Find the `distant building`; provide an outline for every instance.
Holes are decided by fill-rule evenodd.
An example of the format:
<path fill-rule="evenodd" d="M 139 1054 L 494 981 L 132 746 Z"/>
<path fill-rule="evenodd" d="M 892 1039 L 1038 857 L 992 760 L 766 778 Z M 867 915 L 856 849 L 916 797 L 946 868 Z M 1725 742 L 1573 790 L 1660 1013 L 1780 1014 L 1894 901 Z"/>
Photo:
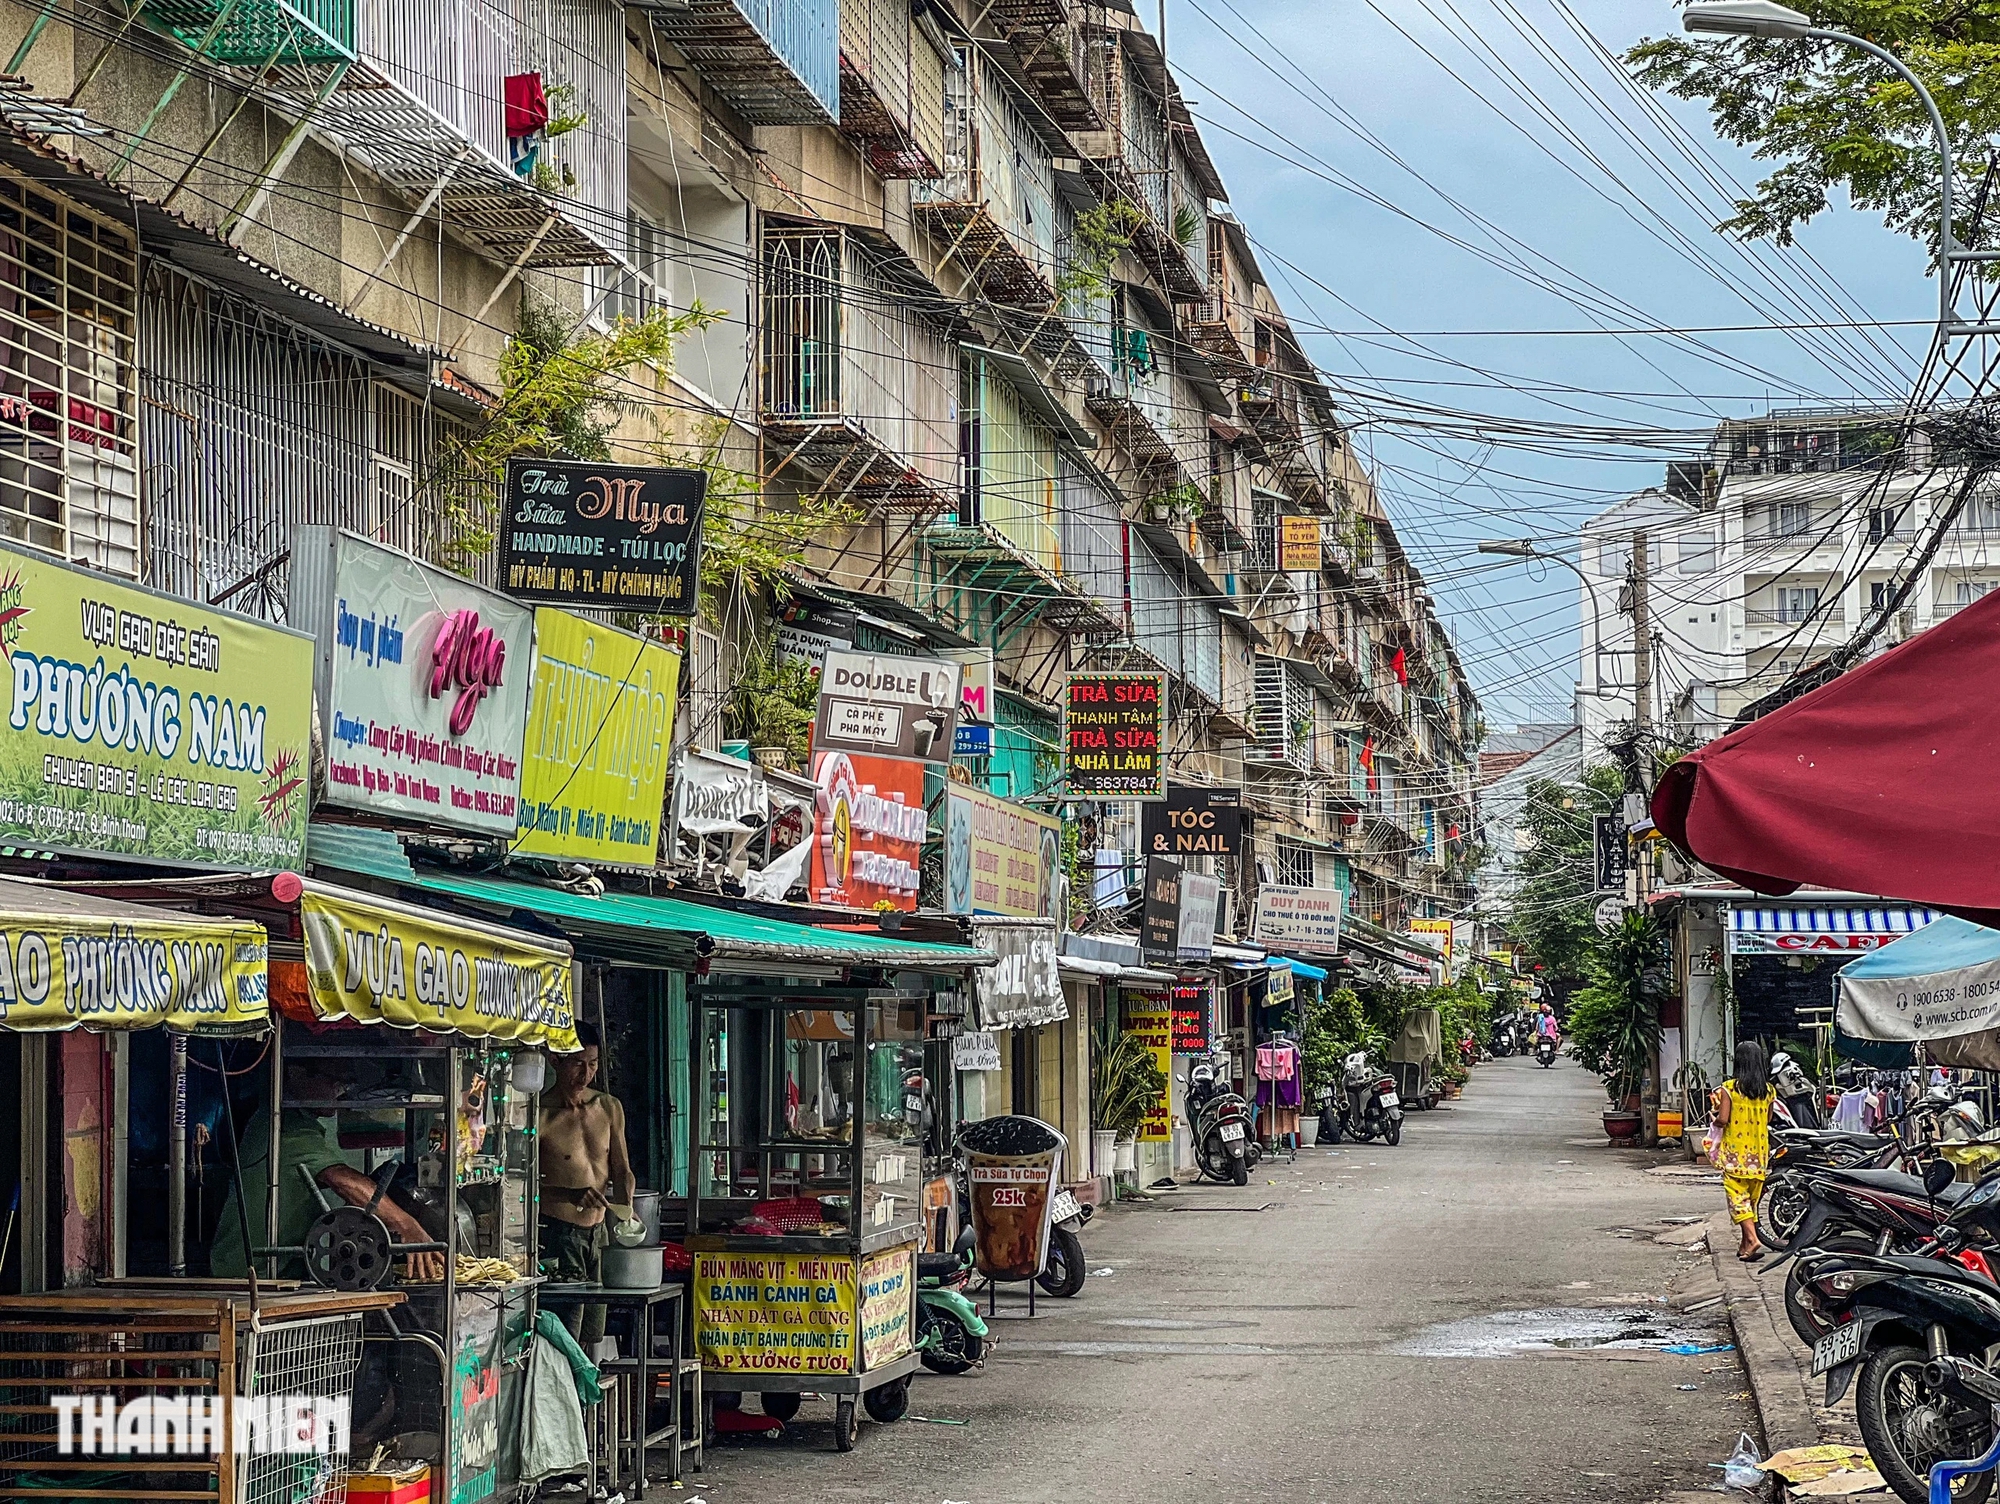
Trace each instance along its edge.
<path fill-rule="evenodd" d="M 1584 728 L 1575 724 L 1530 724 L 1505 732 L 1490 732 L 1480 757 L 1478 803 L 1482 820 L 1484 860 L 1474 879 L 1483 914 L 1503 914 L 1521 884 L 1520 863 L 1534 847 L 1522 819 L 1528 789 L 1538 781 L 1576 782 L 1586 765 Z"/>

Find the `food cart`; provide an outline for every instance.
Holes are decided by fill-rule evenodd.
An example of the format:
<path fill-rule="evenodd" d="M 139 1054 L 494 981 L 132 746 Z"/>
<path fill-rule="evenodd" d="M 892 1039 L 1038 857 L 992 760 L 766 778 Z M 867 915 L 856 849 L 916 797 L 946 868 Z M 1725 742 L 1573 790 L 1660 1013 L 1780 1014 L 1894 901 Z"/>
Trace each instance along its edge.
<path fill-rule="evenodd" d="M 914 1333 L 916 1256 L 922 1231 L 922 1159 L 931 1097 L 923 1085 L 929 991 L 786 984 L 735 976 L 692 984 L 691 1095 L 699 1134 L 687 1206 L 696 1341 L 710 1406 L 734 1393 L 757 1392 L 766 1414 L 786 1421 L 808 1393 L 834 1397 L 836 1447 L 845 1452 L 856 1444 L 860 1408 L 879 1421 L 897 1421 L 907 1412 L 909 1378 L 919 1362 Z"/>

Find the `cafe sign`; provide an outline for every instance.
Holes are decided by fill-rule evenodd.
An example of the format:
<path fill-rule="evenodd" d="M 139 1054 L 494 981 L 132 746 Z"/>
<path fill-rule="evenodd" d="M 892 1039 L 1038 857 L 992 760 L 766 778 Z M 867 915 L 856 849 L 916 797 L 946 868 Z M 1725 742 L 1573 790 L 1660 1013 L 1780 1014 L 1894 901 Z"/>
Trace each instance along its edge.
<path fill-rule="evenodd" d="M 702 470 L 519 458 L 508 460 L 499 544 L 500 581 L 508 592 L 525 600 L 619 609 L 655 615 L 692 616 L 698 605 L 700 556 L 707 476 Z"/>
<path fill-rule="evenodd" d="M 520 829 L 512 853 L 606 866 L 651 869 L 656 863 L 681 663 L 679 651 L 561 610 L 544 607 L 535 612 L 535 665 L 523 754 Z"/>
<path fill-rule="evenodd" d="M 540 1045 L 564 1054 L 578 1049 L 569 947 L 539 942 L 517 932 L 345 890 L 308 884 L 300 899 L 309 998 L 320 1019 L 344 1019 Z"/>
<path fill-rule="evenodd" d="M 530 610 L 495 592 L 402 553 L 329 527 L 305 527 L 295 534 L 291 570 L 291 620 L 316 634 L 320 656 L 314 678 L 326 751 L 325 803 L 508 839 L 517 831 L 534 619 Z"/>
<path fill-rule="evenodd" d="M 302 865 L 307 818 L 313 642 L 300 633 L 174 598 L 0 544 L 0 645 L 8 656 L 10 696 L 0 755 L 0 844 L 33 850 L 111 856 L 211 869 L 271 870 Z"/>
<path fill-rule="evenodd" d="M 866 654 L 830 649 L 824 655 L 813 750 L 838 750 L 939 763 L 950 761 L 959 701 L 960 665 L 942 660 Z"/>

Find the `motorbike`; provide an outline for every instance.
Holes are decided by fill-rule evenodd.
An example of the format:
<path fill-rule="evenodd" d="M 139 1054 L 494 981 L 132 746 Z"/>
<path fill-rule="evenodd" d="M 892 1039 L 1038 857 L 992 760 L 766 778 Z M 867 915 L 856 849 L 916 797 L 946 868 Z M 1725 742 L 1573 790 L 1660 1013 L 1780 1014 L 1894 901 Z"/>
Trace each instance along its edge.
<path fill-rule="evenodd" d="M 1538 1035 L 1534 1047 L 1535 1058 L 1538 1064 L 1545 1069 L 1553 1066 L 1557 1056 L 1557 1042 L 1553 1035 Z"/>
<path fill-rule="evenodd" d="M 1785 1106 L 1792 1122 L 1801 1128 L 1816 1128 L 1823 1125 L 1816 1087 L 1799 1066 L 1787 1053 L 1781 1050 L 1774 1053 L 1769 1060 L 1769 1076 L 1778 1098 Z"/>
<path fill-rule="evenodd" d="M 1230 1089 L 1212 1060 L 1202 1060 L 1184 1077 L 1188 1090 L 1188 1106 L 1199 1171 L 1205 1176 L 1219 1182 L 1226 1181 L 1240 1187 L 1247 1184 L 1254 1146 L 1249 1105 L 1242 1096 Z"/>
<path fill-rule="evenodd" d="M 1996 1447 L 1993 1418 L 2000 1403 L 2000 1378 L 1985 1357 L 2000 1341 L 2000 1293 L 1986 1255 L 2000 1226 L 2000 1177 L 1992 1176 L 1963 1191 L 1939 1225 L 1927 1256 L 1816 1251 L 1803 1257 L 1806 1284 L 1818 1309 L 1827 1316 L 1827 1329 L 1813 1344 L 1811 1373 L 1827 1378 L 1826 1403 L 1833 1406 L 1854 1385 L 1860 1430 L 1876 1468 L 1905 1504 L 1929 1504 L 1934 1466 L 1943 1464 L 1944 1495 L 1959 1504 L 1980 1504 L 1991 1494 Z M 1950 1182 L 1951 1166 L 1938 1162 L 1925 1174 L 1926 1189 L 1941 1196 Z"/>
<path fill-rule="evenodd" d="M 965 1290 L 974 1266 L 972 1231 L 968 1226 L 961 1234 L 955 1252 L 917 1254 L 916 1310 L 920 1363 L 940 1374 L 963 1374 L 980 1366 L 984 1359 L 988 1327 Z"/>
<path fill-rule="evenodd" d="M 1815 1301 L 1807 1282 L 1813 1255 L 1827 1253 L 1887 1255 L 1924 1252 L 1935 1244 L 1938 1229 L 1972 1188 L 1953 1180 L 1951 1165 L 1932 1160 L 1919 1176 L 1892 1169 L 1820 1169 L 1807 1176 L 1807 1209 L 1798 1232 L 1778 1262 L 1791 1261 L 1784 1294 L 1787 1317 L 1798 1336 L 1810 1345 L 1824 1336 L 1832 1321 Z"/>
<path fill-rule="evenodd" d="M 1496 1023 L 1491 1037 L 1490 1054 L 1497 1059 L 1507 1058 L 1516 1053 L 1519 1042 L 1514 1023 L 1510 1018 Z"/>
<path fill-rule="evenodd" d="M 1759 1225 L 1767 1242 L 1783 1250 L 1796 1238 L 1808 1205 L 1809 1175 L 1818 1170 L 1832 1168 L 1900 1168 L 1907 1150 L 1893 1135 L 1855 1134 L 1829 1129 L 1804 1129 L 1782 1126 L 1775 1111 L 1771 1126 L 1766 1199 Z"/>
<path fill-rule="evenodd" d="M 1394 1080 L 1371 1065 L 1366 1052 L 1354 1052 L 1343 1061 L 1342 1090 L 1337 1094 L 1328 1086 L 1320 1090 L 1320 1142 L 1337 1144 L 1344 1134 L 1358 1142 L 1380 1138 L 1391 1147 L 1399 1144 L 1404 1114 Z"/>

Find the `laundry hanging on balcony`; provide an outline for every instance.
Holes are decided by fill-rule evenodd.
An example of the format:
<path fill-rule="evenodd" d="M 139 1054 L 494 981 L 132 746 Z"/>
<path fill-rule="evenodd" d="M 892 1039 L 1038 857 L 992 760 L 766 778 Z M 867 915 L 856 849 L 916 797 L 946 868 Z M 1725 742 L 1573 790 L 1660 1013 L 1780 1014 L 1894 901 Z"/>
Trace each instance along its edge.
<path fill-rule="evenodd" d="M 504 81 L 504 122 L 513 170 L 520 176 L 530 176 L 536 164 L 550 117 L 548 100 L 543 78 L 539 72 L 508 75 Z"/>

